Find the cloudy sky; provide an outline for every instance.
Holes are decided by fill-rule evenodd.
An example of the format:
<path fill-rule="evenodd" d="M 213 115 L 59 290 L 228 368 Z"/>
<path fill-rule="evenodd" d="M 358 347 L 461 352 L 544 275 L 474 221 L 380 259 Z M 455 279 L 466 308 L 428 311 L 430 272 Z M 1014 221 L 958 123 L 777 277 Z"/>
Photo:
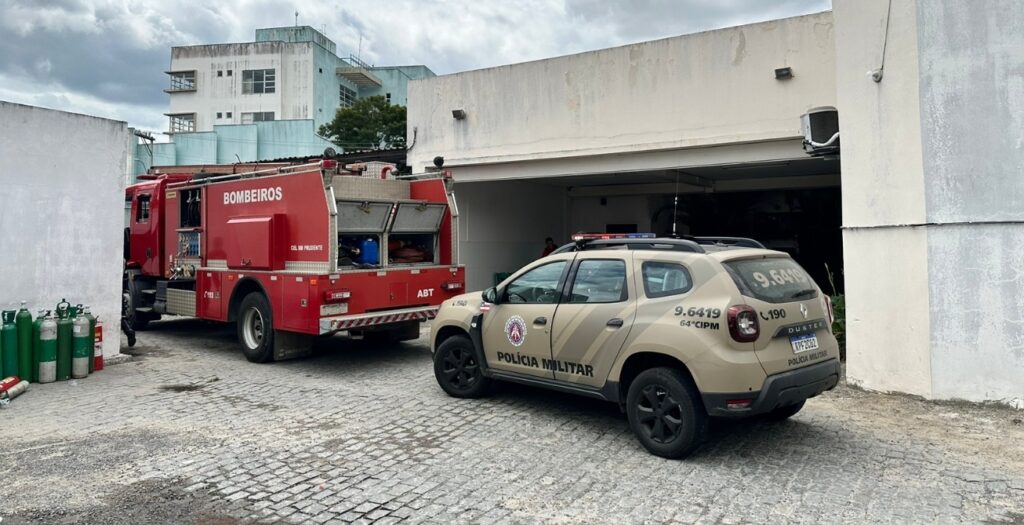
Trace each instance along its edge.
<path fill-rule="evenodd" d="M 829 10 L 831 0 L 331 0 L 316 2 L 269 0 L 0 0 L 0 99 L 124 120 L 137 127 L 158 131 L 166 129 L 166 75 L 172 45 L 252 41 L 254 28 L 295 24 L 295 10 L 300 24 L 325 29 L 327 36 L 337 42 L 339 55 L 357 54 L 362 36 L 361 57 L 378 65 L 425 64 L 439 74 L 543 58 L 734 25 Z"/>

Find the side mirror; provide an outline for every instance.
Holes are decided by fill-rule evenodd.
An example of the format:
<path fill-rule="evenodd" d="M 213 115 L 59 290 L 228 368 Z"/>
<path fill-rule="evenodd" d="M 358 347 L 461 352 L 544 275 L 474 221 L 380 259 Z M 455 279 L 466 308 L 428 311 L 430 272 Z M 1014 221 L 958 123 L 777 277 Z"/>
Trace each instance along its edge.
<path fill-rule="evenodd" d="M 491 287 L 482 292 L 482 300 L 488 303 L 494 304 L 498 304 L 498 293 L 495 287 Z"/>

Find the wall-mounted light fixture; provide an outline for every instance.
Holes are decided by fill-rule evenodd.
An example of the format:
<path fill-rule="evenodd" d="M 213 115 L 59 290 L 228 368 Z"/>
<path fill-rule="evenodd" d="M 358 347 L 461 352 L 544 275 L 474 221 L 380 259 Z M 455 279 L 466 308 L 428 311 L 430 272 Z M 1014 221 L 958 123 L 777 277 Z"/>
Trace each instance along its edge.
<path fill-rule="evenodd" d="M 454 119 L 459 120 L 463 120 L 466 118 L 466 114 L 465 110 L 461 109 L 456 109 L 452 110 L 452 115 Z"/>
<path fill-rule="evenodd" d="M 774 70 L 776 80 L 787 80 L 793 78 L 793 73 L 791 67 L 784 67 L 782 68 L 778 68 Z"/>

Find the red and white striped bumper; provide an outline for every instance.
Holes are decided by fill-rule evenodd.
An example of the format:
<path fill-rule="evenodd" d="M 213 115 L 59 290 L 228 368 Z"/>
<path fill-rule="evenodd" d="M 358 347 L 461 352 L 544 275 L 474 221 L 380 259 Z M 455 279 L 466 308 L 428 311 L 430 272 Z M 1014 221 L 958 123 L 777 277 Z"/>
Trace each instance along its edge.
<path fill-rule="evenodd" d="M 431 306 L 388 311 L 321 318 L 319 322 L 320 332 L 322 334 L 371 326 L 388 324 L 409 321 L 422 321 L 433 319 L 439 310 L 439 306 Z"/>

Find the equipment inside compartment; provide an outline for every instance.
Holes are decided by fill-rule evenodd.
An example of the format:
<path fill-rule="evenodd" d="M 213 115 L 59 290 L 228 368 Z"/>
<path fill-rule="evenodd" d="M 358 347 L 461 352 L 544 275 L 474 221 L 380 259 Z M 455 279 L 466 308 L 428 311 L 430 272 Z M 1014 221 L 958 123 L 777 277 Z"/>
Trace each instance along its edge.
<path fill-rule="evenodd" d="M 375 268 L 380 266 L 380 235 L 339 235 L 338 246 L 339 267 Z"/>
<path fill-rule="evenodd" d="M 428 233 L 420 234 L 392 234 L 387 236 L 386 255 L 387 265 L 405 265 L 436 264 L 436 235 Z M 380 235 L 370 234 L 341 234 L 338 238 L 338 263 L 340 268 L 378 268 L 383 266 Z"/>
<path fill-rule="evenodd" d="M 435 242 L 436 234 L 424 233 L 422 234 L 389 234 L 387 248 L 389 264 L 435 264 Z"/>

